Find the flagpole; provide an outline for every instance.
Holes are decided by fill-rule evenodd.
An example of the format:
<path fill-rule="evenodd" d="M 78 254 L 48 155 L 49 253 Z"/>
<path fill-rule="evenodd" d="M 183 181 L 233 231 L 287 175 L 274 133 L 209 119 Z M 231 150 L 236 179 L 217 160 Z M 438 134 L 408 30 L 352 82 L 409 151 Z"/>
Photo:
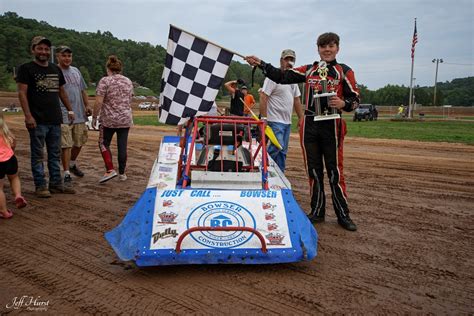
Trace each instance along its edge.
<path fill-rule="evenodd" d="M 185 30 L 181 28 L 174 25 L 170 24 L 170 26 L 195 37 L 223 49 L 227 51 L 244 59 L 245 59 L 245 56 L 236 52 L 226 48 L 211 41 L 195 34 Z"/>
<path fill-rule="evenodd" d="M 414 61 L 414 45 L 417 44 L 413 42 L 415 38 L 414 39 L 413 37 L 412 44 L 412 53 L 411 57 L 412 57 L 411 69 L 410 82 L 409 101 L 408 114 L 408 118 L 413 118 L 413 81 Z M 416 17 L 415 19 L 415 26 L 414 37 L 415 37 L 416 31 Z"/>
<path fill-rule="evenodd" d="M 409 101 L 409 108 L 408 117 L 411 118 L 413 117 L 413 106 L 412 102 L 413 98 L 413 78 L 414 62 L 414 58 L 412 58 L 411 70 L 410 81 Z"/>

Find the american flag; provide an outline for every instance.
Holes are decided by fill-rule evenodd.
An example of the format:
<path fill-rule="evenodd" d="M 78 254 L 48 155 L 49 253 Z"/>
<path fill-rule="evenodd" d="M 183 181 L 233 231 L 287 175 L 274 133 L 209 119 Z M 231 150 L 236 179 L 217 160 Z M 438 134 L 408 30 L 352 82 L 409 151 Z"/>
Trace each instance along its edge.
<path fill-rule="evenodd" d="M 415 24 L 413 37 L 412 41 L 411 56 L 412 60 L 414 58 L 415 48 L 415 46 L 418 41 L 417 35 L 416 18 L 415 20 Z"/>

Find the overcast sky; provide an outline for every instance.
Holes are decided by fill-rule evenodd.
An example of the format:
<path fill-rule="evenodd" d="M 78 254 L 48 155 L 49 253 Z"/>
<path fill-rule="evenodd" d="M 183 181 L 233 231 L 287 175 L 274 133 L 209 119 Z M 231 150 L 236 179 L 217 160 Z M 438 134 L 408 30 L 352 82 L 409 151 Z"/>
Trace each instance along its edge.
<path fill-rule="evenodd" d="M 474 76 L 474 0 L 393 0 L 325 1 L 317 0 L 272 1 L 180 0 L 34 0 L 0 0 L 0 12 L 13 11 L 23 17 L 45 21 L 54 26 L 88 32 L 109 31 L 117 38 L 145 42 L 165 47 L 170 23 L 244 55 L 255 55 L 272 64 L 277 64 L 282 49 L 293 48 L 297 55 L 296 65 L 311 63 L 318 58 L 315 42 L 320 33 L 330 31 L 338 33 L 341 39 L 338 61 L 345 63 L 354 69 L 358 82 L 375 90 L 388 84 L 409 85 L 411 64 L 410 52 L 415 18 L 417 16 L 418 42 L 416 47 L 414 75 L 416 85 L 434 85 L 435 69 L 434 58 L 442 58 L 445 62 L 439 66 L 438 82 L 450 81 L 454 78 Z M 234 57 L 236 61 L 244 62 L 240 57 Z"/>

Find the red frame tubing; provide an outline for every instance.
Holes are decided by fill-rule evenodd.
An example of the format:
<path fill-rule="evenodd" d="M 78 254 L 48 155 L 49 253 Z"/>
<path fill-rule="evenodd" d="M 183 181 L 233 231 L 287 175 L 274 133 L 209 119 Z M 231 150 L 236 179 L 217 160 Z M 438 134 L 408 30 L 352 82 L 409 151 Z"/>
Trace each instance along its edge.
<path fill-rule="evenodd" d="M 200 227 L 195 227 L 188 229 L 182 233 L 178 239 L 177 244 L 175 250 L 178 255 L 181 251 L 181 244 L 185 237 L 193 232 L 198 231 L 246 231 L 254 233 L 259 239 L 261 243 L 262 247 L 261 249 L 263 253 L 267 253 L 267 249 L 264 237 L 263 238 L 262 234 L 255 229 L 250 227 L 213 227 L 204 226 Z"/>
<path fill-rule="evenodd" d="M 188 183 L 188 178 L 190 173 L 191 167 L 198 169 L 202 168 L 198 166 L 191 166 L 192 156 L 194 152 L 195 141 L 200 121 L 206 125 L 206 145 L 208 145 L 208 136 L 209 130 L 208 128 L 210 123 L 219 123 L 221 127 L 221 145 L 222 143 L 223 134 L 222 132 L 223 124 L 230 123 L 234 124 L 234 134 L 236 138 L 236 124 L 242 124 L 247 125 L 250 129 L 250 125 L 256 125 L 260 128 L 261 136 L 261 140 L 255 154 L 250 160 L 253 160 L 252 165 L 249 169 L 254 169 L 253 163 L 257 156 L 260 149 L 262 150 L 262 161 L 263 165 L 262 172 L 262 182 L 264 190 L 268 190 L 268 163 L 267 152 L 265 144 L 266 140 L 265 135 L 265 130 L 266 124 L 262 121 L 247 117 L 231 116 L 226 117 L 220 116 L 209 116 L 205 117 L 198 117 L 194 119 L 193 133 L 192 138 L 191 147 L 187 159 L 186 166 L 184 172 L 184 178 L 182 186 L 183 189 L 187 187 Z M 221 157 L 221 170 L 223 170 L 222 149 L 220 153 Z M 234 150 L 236 150 L 236 139 L 234 139 Z M 205 170 L 207 170 L 207 154 L 206 157 L 206 166 Z M 252 142 L 250 138 L 250 146 L 252 146 Z M 236 161 L 237 167 L 238 165 L 238 161 Z"/>
<path fill-rule="evenodd" d="M 264 179 L 266 180 L 263 183 L 265 191 L 269 189 L 268 184 L 268 169 L 267 171 L 268 166 L 266 140 L 265 132 L 266 124 L 264 121 L 260 121 L 261 125 L 262 125 L 261 132 L 261 138 L 262 140 L 260 144 L 262 145 L 262 155 L 263 171 L 264 175 L 266 175 Z"/>
<path fill-rule="evenodd" d="M 193 135 L 191 144 L 190 151 L 188 154 L 185 171 L 185 177 L 183 181 L 182 188 L 184 188 L 187 186 L 187 182 L 188 182 L 186 177 L 188 177 L 190 169 L 191 161 L 193 160 L 191 160 L 193 153 L 195 144 L 196 136 L 198 130 L 197 128 L 198 124 L 198 120 L 194 120 Z M 187 144 L 187 140 L 185 140 L 185 147 Z"/>

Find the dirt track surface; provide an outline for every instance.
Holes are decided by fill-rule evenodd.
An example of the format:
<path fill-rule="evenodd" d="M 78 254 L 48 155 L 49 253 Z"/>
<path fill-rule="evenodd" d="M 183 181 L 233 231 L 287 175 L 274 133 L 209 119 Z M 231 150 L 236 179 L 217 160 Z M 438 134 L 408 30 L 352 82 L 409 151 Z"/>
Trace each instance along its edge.
<path fill-rule="evenodd" d="M 17 297 L 27 296 L 48 302 L 46 314 L 265 314 L 378 313 L 406 313 L 465 314 L 474 313 L 474 146 L 454 144 L 347 138 L 345 145 L 345 169 L 352 217 L 360 229 L 354 233 L 345 231 L 338 226 L 329 204 L 327 222 L 316 225 L 319 236 L 318 255 L 314 261 L 289 264 L 257 266 L 230 265 L 157 267 L 141 269 L 130 263 L 120 263 L 102 235 L 117 225 L 145 188 L 164 128 L 134 127 L 129 138 L 128 180 L 122 183 L 115 179 L 101 186 L 97 183 L 104 169 L 97 145 L 97 133 L 93 132 L 78 161 L 87 175 L 82 179 L 74 178 L 77 195 L 58 195 L 42 200 L 35 198 L 29 162 L 29 141 L 21 116 L 7 116 L 7 120 L 18 139 L 17 153 L 24 194 L 29 202 L 28 208 L 16 211 L 13 220 L 0 220 L 0 313 L 27 312 L 27 307 L 23 306 L 17 310 L 5 307 Z M 297 137 L 292 135 L 287 174 L 297 199 L 305 210 L 309 204 L 308 188 Z M 8 183 L 5 189 L 11 207 L 11 195 Z"/>

